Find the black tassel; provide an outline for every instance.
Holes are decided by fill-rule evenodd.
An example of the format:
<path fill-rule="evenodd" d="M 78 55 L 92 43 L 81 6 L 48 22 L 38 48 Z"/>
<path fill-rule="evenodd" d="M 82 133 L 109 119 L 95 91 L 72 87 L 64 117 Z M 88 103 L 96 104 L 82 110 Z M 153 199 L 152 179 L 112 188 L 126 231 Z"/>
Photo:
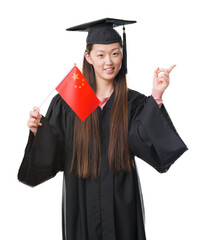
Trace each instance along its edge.
<path fill-rule="evenodd" d="M 126 35 L 125 28 L 123 25 L 123 53 L 122 68 L 122 72 L 123 74 L 127 74 L 127 55 L 126 40 Z"/>

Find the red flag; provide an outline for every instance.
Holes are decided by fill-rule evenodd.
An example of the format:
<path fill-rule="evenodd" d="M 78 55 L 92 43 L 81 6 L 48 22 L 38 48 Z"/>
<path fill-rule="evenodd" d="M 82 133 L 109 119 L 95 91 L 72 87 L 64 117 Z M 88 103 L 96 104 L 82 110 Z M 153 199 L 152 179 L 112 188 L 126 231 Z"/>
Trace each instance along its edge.
<path fill-rule="evenodd" d="M 86 119 L 99 105 L 101 103 L 99 99 L 96 96 L 94 92 L 85 78 L 79 69 L 75 66 L 62 81 L 56 88 L 56 89 L 64 100 L 69 105 L 82 121 Z"/>

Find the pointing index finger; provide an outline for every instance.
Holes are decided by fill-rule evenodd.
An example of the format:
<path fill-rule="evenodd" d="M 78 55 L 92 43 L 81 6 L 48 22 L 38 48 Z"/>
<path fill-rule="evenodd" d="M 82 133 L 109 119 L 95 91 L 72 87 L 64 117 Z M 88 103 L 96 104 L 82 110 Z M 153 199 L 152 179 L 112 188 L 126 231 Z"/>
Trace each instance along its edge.
<path fill-rule="evenodd" d="M 177 64 L 173 65 L 168 69 L 169 73 L 172 71 L 172 70 L 176 65 Z"/>

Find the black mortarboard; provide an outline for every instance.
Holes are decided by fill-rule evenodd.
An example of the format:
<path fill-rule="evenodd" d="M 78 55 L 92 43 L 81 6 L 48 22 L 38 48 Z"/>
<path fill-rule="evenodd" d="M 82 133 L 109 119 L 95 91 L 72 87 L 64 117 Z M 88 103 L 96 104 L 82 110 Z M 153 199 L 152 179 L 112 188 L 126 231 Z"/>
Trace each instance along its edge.
<path fill-rule="evenodd" d="M 126 38 L 125 29 L 124 25 L 136 23 L 136 21 L 132 21 L 117 19 L 108 18 L 104 18 L 99 20 L 83 24 L 66 29 L 66 30 L 71 31 L 87 31 L 88 35 L 86 41 L 87 45 L 96 44 L 109 44 L 117 42 L 121 42 L 123 45 L 123 56 L 122 67 L 122 71 L 125 75 L 127 72 L 127 59 L 126 42 Z M 122 41 L 121 37 L 119 34 L 113 27 L 117 27 L 119 26 L 123 26 L 123 44 Z"/>

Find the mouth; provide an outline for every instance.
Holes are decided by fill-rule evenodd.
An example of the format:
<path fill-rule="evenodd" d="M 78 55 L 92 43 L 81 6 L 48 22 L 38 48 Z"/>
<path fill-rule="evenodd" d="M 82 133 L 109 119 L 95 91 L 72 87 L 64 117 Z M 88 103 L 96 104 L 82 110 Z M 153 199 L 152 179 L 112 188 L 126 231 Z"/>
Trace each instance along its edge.
<path fill-rule="evenodd" d="M 107 72 L 106 73 L 110 74 L 114 72 L 114 67 L 109 67 L 107 68 L 106 68 L 103 70 Z"/>

